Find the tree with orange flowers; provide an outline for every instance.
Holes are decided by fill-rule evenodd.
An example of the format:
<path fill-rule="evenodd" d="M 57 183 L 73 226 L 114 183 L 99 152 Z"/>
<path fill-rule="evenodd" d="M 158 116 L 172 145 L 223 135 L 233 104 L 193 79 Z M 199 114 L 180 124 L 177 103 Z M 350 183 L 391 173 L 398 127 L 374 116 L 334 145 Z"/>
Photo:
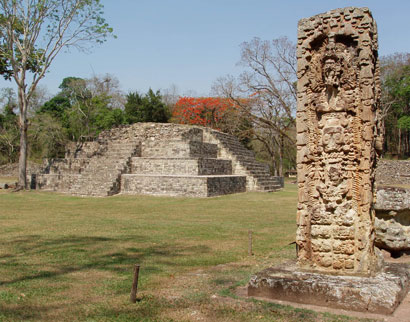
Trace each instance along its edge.
<path fill-rule="evenodd" d="M 175 106 L 173 112 L 174 120 L 182 124 L 200 125 L 210 127 L 216 129 L 220 129 L 220 124 L 226 114 L 235 110 L 236 106 L 228 99 L 216 97 L 180 97 Z"/>
<path fill-rule="evenodd" d="M 252 131 L 252 127 L 249 121 L 244 116 L 241 108 L 233 99 L 218 97 L 180 97 L 174 106 L 172 114 L 173 121 L 182 124 L 198 125 L 208 127 L 237 136 L 245 146 L 249 144 Z"/>

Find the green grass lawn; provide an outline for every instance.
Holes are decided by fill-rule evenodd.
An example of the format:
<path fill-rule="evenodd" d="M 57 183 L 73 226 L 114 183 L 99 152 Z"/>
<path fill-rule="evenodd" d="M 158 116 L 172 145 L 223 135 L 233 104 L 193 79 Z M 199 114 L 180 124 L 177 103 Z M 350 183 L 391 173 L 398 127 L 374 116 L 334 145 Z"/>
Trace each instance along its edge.
<path fill-rule="evenodd" d="M 251 274 L 266 266 L 293 258 L 295 254 L 294 245 L 288 245 L 295 239 L 296 185 L 288 184 L 283 191 L 272 193 L 246 193 L 206 199 L 135 196 L 118 196 L 106 198 L 82 198 L 46 192 L 0 192 L 0 321 L 189 321 L 193 320 L 214 321 L 347 321 L 346 317 L 334 316 L 236 297 L 233 292 L 236 286 L 245 285 Z M 134 264 L 141 264 L 138 295 L 140 300 L 135 304 L 128 303 Z M 253 231 L 253 257 L 248 256 L 248 229 Z"/>

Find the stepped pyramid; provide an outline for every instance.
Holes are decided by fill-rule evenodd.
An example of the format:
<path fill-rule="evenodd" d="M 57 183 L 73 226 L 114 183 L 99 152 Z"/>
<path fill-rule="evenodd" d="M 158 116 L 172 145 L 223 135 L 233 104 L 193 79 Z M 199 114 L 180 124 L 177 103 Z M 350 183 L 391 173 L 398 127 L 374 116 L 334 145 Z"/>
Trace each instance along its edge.
<path fill-rule="evenodd" d="M 95 142 L 85 142 L 82 146 L 68 145 L 64 159 L 46 160 L 41 174 L 37 175 L 37 188 L 84 196 L 108 196 L 120 193 L 125 194 L 139 194 L 206 197 L 249 191 L 274 191 L 281 188 L 281 178 L 270 176 L 268 166 L 256 161 L 253 152 L 245 148 L 235 137 L 211 129 L 195 126 L 154 123 L 137 123 L 132 125 L 115 128 L 101 133 Z"/>

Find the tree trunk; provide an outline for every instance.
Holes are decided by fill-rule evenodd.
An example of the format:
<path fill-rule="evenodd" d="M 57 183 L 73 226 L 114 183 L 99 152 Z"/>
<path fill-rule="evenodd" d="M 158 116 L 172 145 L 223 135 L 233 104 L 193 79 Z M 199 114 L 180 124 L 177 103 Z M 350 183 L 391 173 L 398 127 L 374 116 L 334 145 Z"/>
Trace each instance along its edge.
<path fill-rule="evenodd" d="M 19 166 L 19 180 L 18 184 L 20 188 L 26 189 L 27 187 L 27 145 L 27 131 L 28 127 L 27 114 L 27 102 L 26 102 L 24 90 L 19 89 L 19 97 L 18 95 L 20 114 L 19 122 L 20 132 L 20 143 Z"/>
<path fill-rule="evenodd" d="M 273 154 L 271 154 L 272 171 L 272 173 L 275 177 L 276 176 L 278 171 L 277 172 L 277 167 L 275 155 Z"/>
<path fill-rule="evenodd" d="M 407 157 L 410 156 L 410 132 L 408 129 L 407 132 Z"/>
<path fill-rule="evenodd" d="M 283 175 L 283 161 L 284 139 L 282 134 L 280 137 L 279 160 L 279 171 L 278 175 L 282 177 Z"/>
<path fill-rule="evenodd" d="M 397 153 L 400 158 L 401 152 L 401 130 L 399 127 L 398 134 L 398 148 Z"/>
<path fill-rule="evenodd" d="M 25 189 L 27 188 L 27 178 L 26 174 L 27 162 L 27 120 L 24 120 L 20 125 L 20 146 L 19 167 L 19 186 Z"/>

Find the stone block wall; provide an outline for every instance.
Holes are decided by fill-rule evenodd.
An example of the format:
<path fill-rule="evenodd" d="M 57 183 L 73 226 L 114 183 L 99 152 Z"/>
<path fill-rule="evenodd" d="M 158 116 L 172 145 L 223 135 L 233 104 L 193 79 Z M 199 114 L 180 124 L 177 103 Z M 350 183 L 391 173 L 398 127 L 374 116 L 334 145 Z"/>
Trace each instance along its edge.
<path fill-rule="evenodd" d="M 156 175 L 123 174 L 121 182 L 121 192 L 124 194 L 144 194 L 153 195 L 176 196 L 203 197 L 210 197 L 225 194 L 238 193 L 246 191 L 246 176 L 200 176 Z"/>
<path fill-rule="evenodd" d="M 47 173 L 52 174 L 68 173 L 77 174 L 81 173 L 82 169 L 86 167 L 90 161 L 90 158 L 67 158 L 63 159 L 54 159 L 46 160 L 43 164 L 43 168 Z"/>
<path fill-rule="evenodd" d="M 67 159 L 80 158 L 90 158 L 95 155 L 103 152 L 106 148 L 106 142 L 102 140 L 97 141 L 79 143 L 71 142 L 67 144 L 66 149 L 65 158 Z"/>
<path fill-rule="evenodd" d="M 144 142 L 142 145 L 141 157 L 162 158 L 217 158 L 218 147 L 215 144 L 205 143 L 198 141 L 188 141 L 188 142 L 181 140 L 163 140 L 159 141 L 154 141 Z"/>
<path fill-rule="evenodd" d="M 376 238 L 375 243 L 377 247 L 387 250 L 393 253 L 406 252 L 410 251 L 410 188 L 392 187 L 379 187 L 377 190 L 377 194 L 375 206 L 376 214 L 375 224 L 376 234 Z"/>
<path fill-rule="evenodd" d="M 120 193 L 172 195 L 209 196 L 253 190 L 273 191 L 281 187 L 270 175 L 265 166 L 255 161 L 252 152 L 242 147 L 237 139 L 219 132 L 200 127 L 183 125 L 151 123 L 139 123 L 128 126 L 123 126 L 101 133 L 95 142 L 84 143 L 82 146 L 68 145 L 66 159 L 48 161 L 42 174 L 38 176 L 38 187 L 42 189 L 58 191 L 79 195 L 105 196 Z"/>
<path fill-rule="evenodd" d="M 247 176 L 247 181 L 246 183 L 248 191 L 274 191 L 283 187 L 283 178 L 271 176 L 270 173 L 269 166 L 265 164 L 256 161 L 253 151 L 246 149 L 239 141 L 236 137 L 217 131 L 210 129 L 206 129 L 204 132 L 204 137 L 206 141 L 214 143 L 218 146 L 218 157 L 226 159 L 232 160 L 232 173 L 238 175 L 243 175 Z"/>
<path fill-rule="evenodd" d="M 221 174 L 228 175 L 232 175 L 232 165 L 230 160 L 214 159 L 199 159 L 155 158 L 151 158 L 135 157 L 131 159 L 130 173 L 147 174 L 176 175 L 216 175 Z"/>
<path fill-rule="evenodd" d="M 379 185 L 387 184 L 390 185 L 410 185 L 410 160 L 379 160 L 376 171 L 376 183 Z"/>
<path fill-rule="evenodd" d="M 81 174 L 50 174 L 46 175 L 37 175 L 36 180 L 36 187 L 37 189 L 67 193 L 69 192 L 71 187 L 81 178 Z"/>

